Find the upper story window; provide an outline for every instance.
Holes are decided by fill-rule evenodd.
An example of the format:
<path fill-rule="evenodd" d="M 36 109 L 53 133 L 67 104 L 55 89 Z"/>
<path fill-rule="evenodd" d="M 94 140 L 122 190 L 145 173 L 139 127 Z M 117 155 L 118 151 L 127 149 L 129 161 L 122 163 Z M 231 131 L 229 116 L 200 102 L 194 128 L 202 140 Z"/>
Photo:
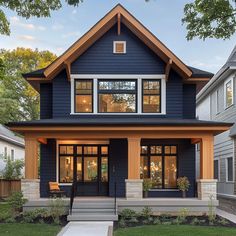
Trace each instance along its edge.
<path fill-rule="evenodd" d="M 231 79 L 225 82 L 225 108 L 227 108 L 233 104 L 233 79 Z"/>
<path fill-rule="evenodd" d="M 233 163 L 233 158 L 232 157 L 226 158 L 226 178 L 227 176 L 226 181 L 231 182 L 229 181 L 233 181 L 233 168 L 234 170 Z"/>
<path fill-rule="evenodd" d="M 126 52 L 126 41 L 114 41 L 113 44 L 113 53 L 118 54 L 125 54 Z"/>
<path fill-rule="evenodd" d="M 137 89 L 136 80 L 99 80 L 98 83 L 98 101 L 99 107 L 98 112 L 101 113 L 134 113 L 138 110 L 136 109 L 137 101 Z"/>
<path fill-rule="evenodd" d="M 75 112 L 80 113 L 92 113 L 93 111 L 93 81 L 91 80 L 76 80 L 75 83 Z"/>
<path fill-rule="evenodd" d="M 161 81 L 159 80 L 143 80 L 142 83 L 142 94 L 143 98 L 142 103 L 143 106 L 142 111 L 144 113 L 160 113 L 161 109 Z"/>
<path fill-rule="evenodd" d="M 71 89 L 71 114 L 104 114 L 131 114 L 138 115 L 142 114 L 149 115 L 166 115 L 166 83 L 164 75 L 78 75 L 74 75 L 74 79 L 72 76 Z"/>

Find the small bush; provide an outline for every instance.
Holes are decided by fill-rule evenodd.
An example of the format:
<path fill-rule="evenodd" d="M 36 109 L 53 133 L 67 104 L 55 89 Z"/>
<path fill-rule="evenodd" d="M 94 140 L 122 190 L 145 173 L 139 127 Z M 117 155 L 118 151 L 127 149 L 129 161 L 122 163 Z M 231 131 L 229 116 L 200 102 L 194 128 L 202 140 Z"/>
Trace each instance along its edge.
<path fill-rule="evenodd" d="M 197 225 L 201 223 L 199 222 L 198 218 L 195 217 L 195 219 L 194 217 L 190 223 L 192 225 Z"/>
<path fill-rule="evenodd" d="M 121 211 L 120 214 L 121 219 L 128 220 L 129 220 L 134 217 L 137 217 L 137 213 L 133 210 L 129 209 L 125 209 Z"/>
<path fill-rule="evenodd" d="M 186 222 L 186 219 L 188 215 L 188 209 L 186 208 L 182 208 L 184 209 L 181 209 L 179 214 L 177 218 L 179 223 L 182 224 Z"/>
<path fill-rule="evenodd" d="M 32 211 L 28 211 L 23 213 L 23 221 L 27 223 L 32 223 L 38 218 L 42 218 L 40 217 L 44 218 L 49 216 L 51 214 L 48 211 L 48 210 L 41 208 L 37 208 L 39 209 L 36 209 Z"/>
<path fill-rule="evenodd" d="M 138 223 L 139 222 L 137 218 L 138 217 L 133 217 L 127 222 L 132 223 Z"/>
<path fill-rule="evenodd" d="M 222 218 L 221 217 L 219 221 L 218 219 L 218 223 L 224 226 L 227 225 L 228 225 L 228 221 L 226 219 Z"/>
<path fill-rule="evenodd" d="M 143 222 L 145 224 L 152 224 L 153 222 L 153 218 L 152 217 L 148 217 L 144 219 Z"/>
<path fill-rule="evenodd" d="M 216 214 L 214 210 L 214 206 L 213 202 L 214 198 L 212 194 L 209 198 L 208 209 L 208 215 L 209 225 L 213 225 L 215 220 L 216 220 Z"/>
<path fill-rule="evenodd" d="M 119 227 L 124 228 L 126 227 L 126 223 L 124 219 L 122 218 L 120 219 L 118 225 L 119 223 Z"/>
<path fill-rule="evenodd" d="M 7 200 L 8 203 L 11 207 L 11 209 L 14 214 L 17 213 L 21 212 L 24 204 L 25 204 L 27 200 L 23 198 L 23 195 L 21 191 L 17 192 L 14 192 Z"/>
<path fill-rule="evenodd" d="M 16 221 L 14 217 L 10 217 L 6 219 L 5 218 L 5 223 L 15 223 Z"/>
<path fill-rule="evenodd" d="M 171 216 L 170 214 L 161 214 L 160 217 L 161 222 L 165 222 L 170 220 Z"/>
<path fill-rule="evenodd" d="M 66 214 L 66 209 L 64 200 L 60 198 L 53 198 L 50 202 L 50 206 L 49 213 L 50 211 L 50 216 L 52 216 L 53 220 L 54 223 L 56 224 L 60 224 L 60 217 Z"/>
<path fill-rule="evenodd" d="M 156 225 L 160 225 L 161 223 L 160 219 L 156 218 L 153 220 L 153 224 Z"/>
<path fill-rule="evenodd" d="M 147 207 L 144 207 L 141 213 L 141 216 L 145 218 L 146 219 L 150 218 L 153 214 L 152 209 L 151 208 L 146 206 Z"/>

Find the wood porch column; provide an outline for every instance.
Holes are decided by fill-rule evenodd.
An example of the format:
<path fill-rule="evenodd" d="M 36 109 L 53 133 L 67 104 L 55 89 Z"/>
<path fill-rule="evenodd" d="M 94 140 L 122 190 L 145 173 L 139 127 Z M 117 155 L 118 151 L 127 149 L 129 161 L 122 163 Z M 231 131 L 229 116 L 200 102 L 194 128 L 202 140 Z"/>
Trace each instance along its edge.
<path fill-rule="evenodd" d="M 138 138 L 128 138 L 128 179 L 140 179 L 140 140 L 142 139 Z"/>
<path fill-rule="evenodd" d="M 213 179 L 214 177 L 214 139 L 213 135 L 208 135 L 210 136 L 203 137 L 200 143 L 200 179 Z"/>
<path fill-rule="evenodd" d="M 25 179 L 38 179 L 38 146 L 37 139 L 25 136 Z"/>

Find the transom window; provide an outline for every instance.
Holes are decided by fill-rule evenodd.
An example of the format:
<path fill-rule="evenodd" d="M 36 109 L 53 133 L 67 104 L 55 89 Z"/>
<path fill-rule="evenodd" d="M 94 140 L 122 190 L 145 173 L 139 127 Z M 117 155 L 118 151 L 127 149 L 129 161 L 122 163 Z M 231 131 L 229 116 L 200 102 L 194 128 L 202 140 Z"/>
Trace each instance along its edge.
<path fill-rule="evenodd" d="M 136 110 L 137 104 L 137 89 L 136 80 L 99 80 L 98 83 L 98 112 L 101 113 L 136 113 L 137 109 Z"/>
<path fill-rule="evenodd" d="M 76 80 L 75 83 L 75 112 L 82 113 L 92 113 L 93 111 L 93 81 L 91 80 Z"/>
<path fill-rule="evenodd" d="M 160 113 L 161 109 L 161 81 L 159 80 L 143 80 L 142 83 L 143 101 L 143 107 L 142 109 L 143 113 Z"/>
<path fill-rule="evenodd" d="M 177 174 L 177 145 L 145 145 L 141 147 L 140 172 L 140 179 L 150 178 L 153 184 L 152 188 L 157 189 L 163 189 L 176 188 Z"/>

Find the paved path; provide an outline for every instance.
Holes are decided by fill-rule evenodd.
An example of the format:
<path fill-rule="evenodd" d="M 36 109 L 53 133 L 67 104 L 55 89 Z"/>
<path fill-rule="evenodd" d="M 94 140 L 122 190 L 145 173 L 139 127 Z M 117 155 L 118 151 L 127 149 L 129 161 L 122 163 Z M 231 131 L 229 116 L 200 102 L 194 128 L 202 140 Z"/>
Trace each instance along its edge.
<path fill-rule="evenodd" d="M 216 210 L 216 214 L 224 218 L 229 220 L 230 221 L 234 223 L 236 223 L 236 215 L 228 213 L 228 212 L 221 210 L 217 208 Z"/>
<path fill-rule="evenodd" d="M 112 226 L 113 226 L 113 222 L 95 222 L 92 221 L 88 222 L 70 222 L 61 230 L 57 236 L 108 236 L 109 227 Z M 110 235 L 112 235 L 112 230 L 111 233 Z"/>

